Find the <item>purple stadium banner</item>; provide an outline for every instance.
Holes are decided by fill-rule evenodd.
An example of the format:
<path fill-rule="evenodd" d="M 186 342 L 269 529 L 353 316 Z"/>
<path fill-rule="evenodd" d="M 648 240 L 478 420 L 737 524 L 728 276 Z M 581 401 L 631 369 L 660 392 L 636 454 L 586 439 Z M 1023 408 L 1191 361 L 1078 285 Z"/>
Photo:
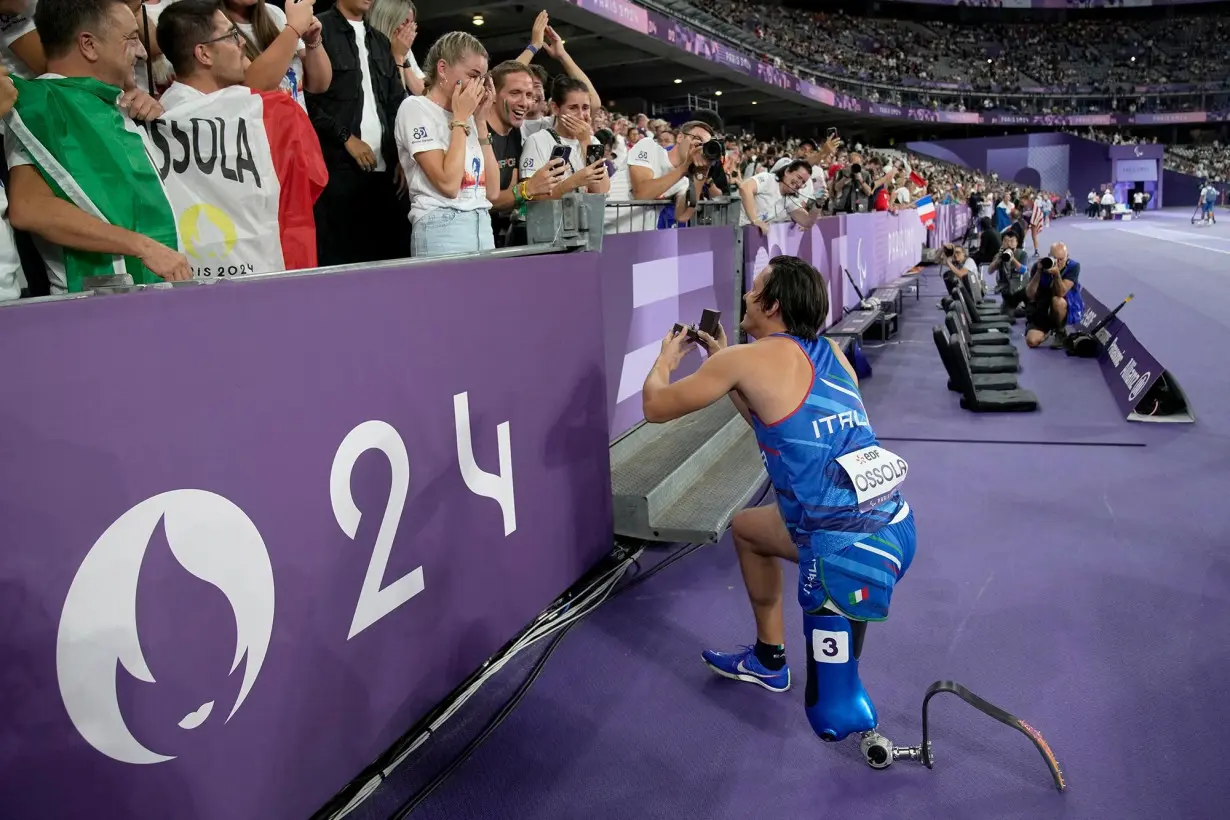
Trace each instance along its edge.
<path fill-rule="evenodd" d="M 0 398 L 4 539 L 0 562 L 4 624 L 0 814 L 7 820 L 108 816 L 130 820 L 307 818 L 611 549 L 611 494 L 597 254 L 564 254 L 480 262 L 462 261 L 281 278 L 9 308 L 0 324 L 3 349 L 40 351 L 9 361 Z M 532 304 L 527 321 L 509 322 L 510 309 Z M 465 293 L 464 311 L 440 309 L 456 303 L 459 286 Z"/>
<path fill-rule="evenodd" d="M 1163 417 L 1146 415 L 1147 411 L 1137 412 L 1140 402 L 1165 371 L 1163 367 L 1136 338 L 1125 322 L 1116 315 L 1098 334 L 1098 338 L 1105 348 L 1098 358 L 1100 369 L 1125 418 L 1132 421 L 1193 421 L 1190 415 L 1184 417 L 1168 416 Z M 1110 313 L 1111 309 L 1095 298 L 1086 287 L 1083 291 L 1084 309 L 1080 325 L 1089 330 Z M 1173 382 L 1173 377 L 1167 376 Z"/>
<path fill-rule="evenodd" d="M 820 220 L 808 231 L 802 231 L 791 223 L 773 223 L 766 238 L 757 227 L 744 227 L 744 264 L 745 288 L 750 289 L 752 278 L 776 255 L 783 254 L 799 256 L 819 270 L 828 283 L 830 308 L 829 325 L 841 319 L 843 308 L 858 305 L 858 293 L 844 275 L 847 270 L 865 297 L 877 288 L 899 277 L 918 263 L 927 232 L 913 208 L 893 214 L 885 212 L 828 217 Z"/>
<path fill-rule="evenodd" d="M 1230 120 L 1230 111 L 1208 112 L 1180 112 L 1155 114 L 1028 115 L 999 111 L 940 111 L 891 105 L 864 100 L 827 88 L 725 43 L 698 32 L 676 19 L 625 0 L 563 0 L 571 5 L 744 75 L 826 106 L 873 116 L 952 124 L 1074 126 L 1132 125 L 1211 122 Z"/>
<path fill-rule="evenodd" d="M 614 440 L 643 420 L 641 387 L 660 351 L 661 341 L 674 323 L 697 324 L 704 308 L 721 310 L 724 327 L 731 336 L 740 313 L 735 300 L 735 232 L 729 228 L 701 227 L 686 229 L 621 233 L 604 237 L 599 263 L 602 290 L 602 319 L 604 326 L 607 413 L 610 420 L 610 440 Z M 681 365 L 676 378 L 692 373 L 700 362 L 700 356 L 688 355 Z"/>

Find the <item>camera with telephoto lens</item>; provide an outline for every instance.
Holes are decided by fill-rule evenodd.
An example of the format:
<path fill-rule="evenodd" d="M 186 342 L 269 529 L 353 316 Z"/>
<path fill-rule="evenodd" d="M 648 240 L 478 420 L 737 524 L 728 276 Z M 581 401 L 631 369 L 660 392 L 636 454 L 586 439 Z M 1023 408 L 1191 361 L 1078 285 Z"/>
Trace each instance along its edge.
<path fill-rule="evenodd" d="M 702 144 L 701 149 L 702 155 L 705 160 L 711 164 L 715 163 L 721 160 L 725 154 L 725 150 L 722 142 L 716 139 L 712 139 Z"/>
<path fill-rule="evenodd" d="M 1011 264 L 1015 263 L 1015 254 L 1010 250 L 1003 250 L 1000 254 L 1001 264 Z"/>
<path fill-rule="evenodd" d="M 850 170 L 852 175 L 857 175 L 861 172 L 862 168 L 861 164 L 855 163 L 850 166 Z"/>
<path fill-rule="evenodd" d="M 953 257 L 955 254 L 955 247 L 950 245 L 945 245 L 942 251 L 943 255 L 947 257 Z"/>
<path fill-rule="evenodd" d="M 1042 257 L 1037 263 L 1038 269 L 1042 271 L 1050 271 L 1054 266 L 1054 259 L 1050 257 Z"/>

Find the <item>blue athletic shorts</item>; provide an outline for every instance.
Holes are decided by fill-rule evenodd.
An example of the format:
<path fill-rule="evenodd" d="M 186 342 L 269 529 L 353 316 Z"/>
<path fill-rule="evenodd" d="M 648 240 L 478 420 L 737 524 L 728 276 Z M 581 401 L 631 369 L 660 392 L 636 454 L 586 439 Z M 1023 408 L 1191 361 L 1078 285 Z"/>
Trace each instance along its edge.
<path fill-rule="evenodd" d="M 805 612 L 816 612 L 827 602 L 855 621 L 881 621 L 887 618 L 895 584 L 908 570 L 915 554 L 916 544 L 915 520 L 909 505 L 903 503 L 903 507 L 890 523 L 875 533 L 862 536 L 854 543 L 825 555 L 804 545 L 799 547 L 799 603 Z"/>

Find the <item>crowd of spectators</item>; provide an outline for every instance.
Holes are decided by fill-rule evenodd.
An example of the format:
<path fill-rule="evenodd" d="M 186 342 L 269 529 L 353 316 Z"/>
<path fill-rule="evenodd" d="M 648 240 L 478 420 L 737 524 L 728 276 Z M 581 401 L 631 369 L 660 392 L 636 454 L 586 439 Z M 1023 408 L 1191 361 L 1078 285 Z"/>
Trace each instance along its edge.
<path fill-rule="evenodd" d="M 40 0 L 31 15 L 26 0 L 0 0 L 1 59 L 11 74 L 53 84 L 93 79 L 125 89 L 118 103 L 127 132 L 138 122 L 155 123 L 177 104 L 203 102 L 238 86 L 291 101 L 285 115 L 313 134 L 277 172 L 284 191 L 313 191 L 300 221 L 311 223 L 312 251 L 251 272 L 472 252 L 526 243 L 529 204 L 578 192 L 606 196 L 606 232 L 676 227 L 704 218 L 703 201 L 726 200 L 741 223 L 761 226 L 790 220 L 804 228 L 823 215 L 909 208 L 928 195 L 937 204 L 988 198 L 1012 220 L 1021 201 L 1061 212 L 1071 193 L 1021 191 L 990 176 L 900 151 L 848 143 L 832 128 L 822 137 L 769 141 L 729 134 L 714 110 L 693 111 L 682 125 L 606 110 L 595 86 L 570 54 L 545 11 L 536 15 L 520 55 L 497 64 L 472 33 L 451 31 L 430 44 L 417 43 L 416 11 L 411 0 L 342 0 L 316 16 L 311 0 L 278 7 L 256 0 Z M 78 151 L 77 139 L 45 146 L 11 130 L 6 136 L 8 218 L 0 235 L 0 298 L 71 291 L 81 284 L 67 273 L 73 258 L 115 257 L 159 280 L 177 280 L 206 275 L 170 240 L 156 241 L 136 223 L 60 192 L 63 174 L 90 173 L 106 179 L 130 172 L 114 155 L 56 156 L 56 150 Z M 835 27 L 836 54 L 860 71 L 860 54 L 878 54 L 903 74 L 926 74 L 910 50 L 892 50 L 896 24 L 883 23 L 849 40 Z M 1183 153 L 1183 161 L 1224 169 L 1225 151 Z M 21 104 L 15 85 L 0 77 L 0 115 Z M 552 78 L 535 58 L 549 54 L 564 73 Z M 230 175 L 237 196 L 246 197 L 242 175 Z"/>
<path fill-rule="evenodd" d="M 697 11 L 693 23 L 718 31 L 722 23 L 735 24 L 751 36 L 763 56 L 837 90 L 877 102 L 961 111 L 981 109 L 1031 113 L 1144 113 L 1218 109 L 1230 105 L 1226 85 L 1228 70 L 1224 61 L 1205 57 L 1209 44 L 1230 41 L 1230 17 L 1214 14 L 1147 20 L 1082 20 L 1045 24 L 964 25 L 851 15 L 841 11 L 812 12 L 778 5 L 747 4 L 731 0 L 688 0 Z"/>
<path fill-rule="evenodd" d="M 1189 144 L 1166 145 L 1164 157 L 1164 168 L 1210 181 L 1221 183 L 1230 182 L 1230 146 L 1226 146 L 1219 140 L 1213 140 Z M 1067 133 L 1083 138 L 1112 145 L 1127 145 L 1160 142 L 1156 136 L 1142 137 L 1120 129 L 1087 128 L 1083 129 L 1066 129 Z"/>

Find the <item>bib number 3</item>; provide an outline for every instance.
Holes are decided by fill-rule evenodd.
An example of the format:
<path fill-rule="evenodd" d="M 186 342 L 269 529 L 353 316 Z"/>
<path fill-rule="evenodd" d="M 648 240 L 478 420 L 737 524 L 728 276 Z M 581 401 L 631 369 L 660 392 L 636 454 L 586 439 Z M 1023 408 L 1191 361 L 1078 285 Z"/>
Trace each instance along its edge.
<path fill-rule="evenodd" d="M 858 509 L 864 512 L 874 509 L 886 501 L 896 492 L 907 477 L 909 467 L 903 458 L 879 446 L 872 446 L 840 456 L 836 460 L 849 477 L 855 490 Z"/>

